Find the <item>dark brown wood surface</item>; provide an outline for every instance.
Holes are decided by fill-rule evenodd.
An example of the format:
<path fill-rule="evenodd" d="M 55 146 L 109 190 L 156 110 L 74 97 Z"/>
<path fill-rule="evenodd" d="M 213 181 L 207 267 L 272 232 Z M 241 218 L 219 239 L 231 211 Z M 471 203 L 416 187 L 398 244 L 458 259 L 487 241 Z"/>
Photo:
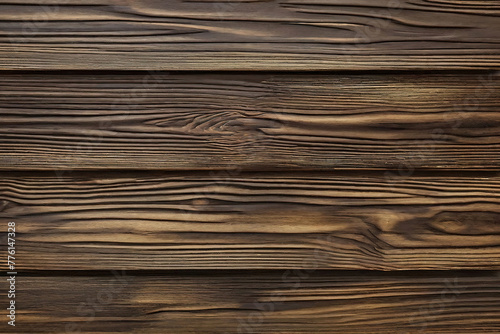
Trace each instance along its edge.
<path fill-rule="evenodd" d="M 0 268 L 4 275 L 0 282 L 0 333 L 16 334 L 57 333 L 236 334 L 247 333 L 458 334 L 500 333 L 500 0 L 9 0 L 0 2 L 0 228 Z M 8 310 L 15 287 L 16 327 L 9 325 Z"/>
<path fill-rule="evenodd" d="M 7 74 L 0 77 L 0 137 L 0 170 L 29 169 L 43 170 L 88 169 L 236 170 L 305 169 L 327 170 L 338 169 L 401 169 L 411 171 L 418 168 L 453 169 L 500 169 L 500 82 L 498 73 L 430 73 L 389 75 L 385 74 L 198 74 L 152 73 L 130 74 L 88 74 L 84 73 L 58 74 Z"/>
<path fill-rule="evenodd" d="M 500 277 L 494 273 L 429 272 L 377 273 L 363 271 L 339 272 L 288 271 L 282 272 L 206 272 L 201 275 L 188 272 L 141 275 L 119 272 L 103 274 L 87 273 L 76 276 L 49 275 L 21 277 L 18 283 L 24 287 L 17 298 L 23 306 L 23 311 L 19 316 L 19 331 L 37 329 L 41 332 L 60 333 L 219 333 L 375 333 L 379 334 L 434 333 L 463 334 L 496 333 L 500 331 Z"/>
<path fill-rule="evenodd" d="M 282 269 L 294 268 L 400 270 L 427 269 L 500 269 L 500 179 L 496 177 L 431 177 L 391 178 L 382 176 L 362 177 L 292 176 L 275 175 L 230 177 L 226 175 L 194 177 L 132 174 L 120 177 L 75 176 L 71 177 L 41 176 L 3 177 L 0 182 L 1 218 L 17 221 L 19 237 L 18 268 L 25 270 L 88 270 L 125 269 L 129 270 L 174 269 Z"/>
<path fill-rule="evenodd" d="M 426 0 L 292 0 L 248 1 L 116 0 L 28 1 L 14 0 L 0 4 L 0 69 L 24 69 L 173 70 L 276 70 L 403 69 L 472 69 L 499 68 L 500 62 L 499 45 L 500 5 L 496 0 L 450 1 Z"/>

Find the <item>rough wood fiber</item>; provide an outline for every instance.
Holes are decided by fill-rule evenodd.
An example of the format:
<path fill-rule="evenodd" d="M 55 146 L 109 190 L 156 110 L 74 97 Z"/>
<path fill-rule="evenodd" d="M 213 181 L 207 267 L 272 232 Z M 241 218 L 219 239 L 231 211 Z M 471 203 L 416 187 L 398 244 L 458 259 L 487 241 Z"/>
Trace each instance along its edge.
<path fill-rule="evenodd" d="M 136 175 L 119 177 L 3 177 L 0 182 L 1 218 L 15 220 L 18 234 L 17 270 L 88 270 L 128 269 L 132 270 L 161 269 L 271 269 L 294 268 L 402 270 L 417 269 L 500 269 L 500 178 L 456 177 L 439 178 L 423 177 L 394 180 L 378 177 L 253 176 L 249 177 L 203 176 L 178 177 Z"/>
<path fill-rule="evenodd" d="M 378 0 L 287 0 L 239 1 L 123 0 L 27 1 L 13 0 L 0 5 L 0 69 L 49 69 L 234 70 L 311 70 L 366 69 L 457 69 L 498 68 L 500 64 L 499 44 L 500 12 L 500 1 Z"/>
<path fill-rule="evenodd" d="M 463 169 L 498 169 L 500 165 L 500 80 L 496 73 L 431 73 L 388 75 L 339 74 L 335 75 L 291 74 L 133 74 L 69 74 L 4 75 L 0 77 L 0 170 L 118 169 L 160 169 L 164 170 L 223 169 L 267 170 L 272 169 L 369 169 L 390 168 L 408 170 L 416 168 Z"/>
<path fill-rule="evenodd" d="M 4 276 L 0 302 L 0 333 L 175 333 L 240 333 L 461 334 L 500 333 L 500 272 L 500 240 L 500 79 L 500 0 L 10 0 L 0 2 L 0 227 L 0 250 L 7 256 L 6 222 L 16 221 L 16 328 L 7 325 L 7 282 Z"/>
<path fill-rule="evenodd" d="M 500 329 L 500 278 L 493 273 L 412 273 L 407 275 L 360 272 L 343 273 L 299 272 L 284 271 L 272 273 L 246 272 L 240 273 L 214 272 L 197 277 L 188 273 L 139 276 L 120 272 L 103 276 L 64 277 L 60 276 L 36 277 L 19 276 L 19 283 L 23 288 L 16 297 L 23 307 L 19 317 L 19 330 L 28 333 L 48 332 L 65 333 L 226 333 L 357 333 L 402 334 L 445 333 L 452 334 L 498 333 Z"/>

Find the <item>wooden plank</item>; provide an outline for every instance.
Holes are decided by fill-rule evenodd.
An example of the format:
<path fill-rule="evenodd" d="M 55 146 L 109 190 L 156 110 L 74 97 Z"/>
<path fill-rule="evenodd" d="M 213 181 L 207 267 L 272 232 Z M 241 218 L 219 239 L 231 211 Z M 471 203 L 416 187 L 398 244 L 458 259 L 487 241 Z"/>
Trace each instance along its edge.
<path fill-rule="evenodd" d="M 500 7 L 499 1 L 421 0 L 319 0 L 219 1 L 145 0 L 131 1 L 109 0 L 34 0 L 30 1 L 12 0 L 2 4 L 0 8 L 0 69 L 109 69 L 172 70 L 316 70 L 361 69 L 469 69 L 499 68 L 500 63 L 499 45 Z"/>
<path fill-rule="evenodd" d="M 18 276 L 17 283 L 20 288 L 16 296 L 18 307 L 16 331 L 28 332 L 75 333 L 195 333 L 418 333 L 496 333 L 500 331 L 500 277 L 494 273 L 463 273 L 459 272 L 396 274 L 358 272 L 350 273 L 295 272 L 286 271 L 274 273 L 244 273 L 217 272 L 202 276 L 183 273 L 182 275 L 156 274 L 141 276 L 123 272 L 101 276 L 66 277 L 62 276 L 34 277 Z"/>
<path fill-rule="evenodd" d="M 0 182 L 1 206 L 0 219 L 16 221 L 17 243 L 17 270 L 93 270 L 126 269 L 132 270 L 165 269 L 281 269 L 311 267 L 323 269 L 369 269 L 384 270 L 443 269 L 500 269 L 500 177 L 421 177 L 394 179 L 381 176 L 355 177 L 260 175 L 235 177 L 226 175 L 191 176 L 140 175 L 91 176 L 3 176 Z M 5 233 L 1 244 L 6 245 Z"/>
<path fill-rule="evenodd" d="M 500 84 L 498 73 L 442 73 L 353 75 L 269 74 L 167 74 L 163 73 L 111 74 L 66 73 L 62 74 L 4 74 L 0 79 L 0 170 L 128 169 L 195 170 L 202 169 L 260 170 L 285 169 L 380 169 L 391 168 L 411 171 L 417 168 L 466 169 L 498 169 L 500 165 Z"/>

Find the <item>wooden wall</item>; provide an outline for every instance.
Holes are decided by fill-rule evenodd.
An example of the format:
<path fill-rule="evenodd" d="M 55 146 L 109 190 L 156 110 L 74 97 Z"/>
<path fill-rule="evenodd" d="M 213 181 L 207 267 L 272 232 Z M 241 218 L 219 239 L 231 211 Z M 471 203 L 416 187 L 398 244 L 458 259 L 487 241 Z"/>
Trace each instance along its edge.
<path fill-rule="evenodd" d="M 10 0 L 0 2 L 0 210 L 2 273 L 10 272 L 6 261 L 9 242 L 7 222 L 15 221 L 16 327 L 7 324 L 9 283 L 2 279 L 0 333 L 400 333 L 500 333 L 500 0 L 470 0 Z"/>

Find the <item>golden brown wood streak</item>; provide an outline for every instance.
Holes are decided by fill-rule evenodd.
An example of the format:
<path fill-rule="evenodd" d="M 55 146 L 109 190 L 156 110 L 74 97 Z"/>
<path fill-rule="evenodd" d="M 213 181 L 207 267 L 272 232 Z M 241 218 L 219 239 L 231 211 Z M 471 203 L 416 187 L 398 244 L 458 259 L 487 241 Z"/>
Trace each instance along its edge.
<path fill-rule="evenodd" d="M 15 220 L 18 234 L 17 270 L 93 270 L 126 269 L 134 270 L 171 269 L 280 269 L 295 268 L 396 270 L 435 269 L 500 269 L 500 177 L 420 177 L 396 179 L 380 177 L 349 177 L 265 175 L 233 177 L 226 175 L 196 176 L 150 176 L 142 175 L 120 177 L 66 176 L 3 177 L 0 181 L 1 209 L 0 217 L 5 220 Z"/>
<path fill-rule="evenodd" d="M 5 74 L 0 77 L 0 170 L 124 169 L 195 170 L 204 169 L 287 170 L 308 169 L 399 169 L 412 171 L 417 168 L 458 169 L 500 169 L 500 79 L 496 73 L 430 73 L 389 75 L 385 74 L 343 74 L 338 75 L 288 74 L 169 74 L 153 73 L 131 74 L 105 74 L 68 73 L 64 74 Z"/>
<path fill-rule="evenodd" d="M 73 69 L 208 70 L 297 70 L 380 69 L 468 69 L 500 68 L 500 47 L 500 7 L 498 1 L 424 0 L 294 0 L 219 1 L 145 0 L 124 1 L 120 0 L 80 0 L 70 1 L 12 0 L 0 5 L 0 69 Z"/>

